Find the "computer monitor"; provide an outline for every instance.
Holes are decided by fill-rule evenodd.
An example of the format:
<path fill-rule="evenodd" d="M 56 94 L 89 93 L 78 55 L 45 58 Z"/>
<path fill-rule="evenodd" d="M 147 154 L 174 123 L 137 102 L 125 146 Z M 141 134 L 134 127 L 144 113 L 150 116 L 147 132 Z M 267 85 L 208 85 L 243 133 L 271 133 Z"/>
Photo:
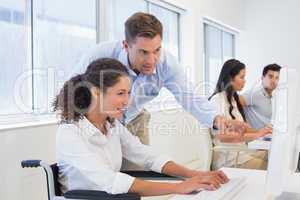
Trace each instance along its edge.
<path fill-rule="evenodd" d="M 269 152 L 268 170 L 267 172 L 265 193 L 266 195 L 266 199 L 275 199 L 283 193 L 288 193 L 298 195 L 295 193 L 300 193 L 300 174 L 296 172 L 298 161 L 300 148 L 299 136 L 297 139 L 297 127 L 299 126 L 300 92 L 300 88 L 298 79 L 300 74 L 294 69 L 285 68 L 281 70 L 280 80 L 281 79 L 273 99 L 273 115 L 272 119 L 273 127 L 273 132 L 271 148 Z"/>

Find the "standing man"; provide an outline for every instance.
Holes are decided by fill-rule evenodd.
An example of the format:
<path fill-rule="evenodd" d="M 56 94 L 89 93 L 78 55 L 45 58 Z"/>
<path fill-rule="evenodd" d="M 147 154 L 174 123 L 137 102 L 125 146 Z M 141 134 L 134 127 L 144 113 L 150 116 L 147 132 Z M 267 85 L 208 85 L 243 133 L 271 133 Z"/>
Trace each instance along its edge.
<path fill-rule="evenodd" d="M 270 125 L 272 116 L 272 104 L 273 92 L 278 85 L 280 73 L 282 67 L 277 64 L 270 64 L 265 66 L 262 73 L 261 84 L 257 87 L 250 90 L 241 95 L 241 102 L 245 109 L 246 120 L 250 124 L 252 128 L 259 129 L 263 128 L 266 126 Z"/>
<path fill-rule="evenodd" d="M 149 144 L 148 126 L 150 114 L 142 107 L 148 102 L 157 96 L 162 87 L 166 87 L 175 97 L 178 102 L 188 111 L 199 120 L 202 124 L 219 129 L 223 132 L 228 126 L 235 130 L 242 129 L 247 125 L 235 121 L 230 121 L 226 120 L 222 117 L 217 115 L 215 109 L 207 99 L 196 94 L 194 88 L 185 75 L 178 62 L 173 56 L 162 48 L 163 28 L 161 22 L 154 16 L 150 14 L 138 12 L 129 17 L 125 23 L 125 40 L 121 42 L 108 42 L 99 44 L 88 56 L 84 58 L 80 66 L 83 72 L 88 64 L 94 60 L 103 57 L 108 57 L 116 59 L 124 64 L 129 72 L 132 81 L 131 96 L 131 103 L 126 112 L 123 122 L 131 132 L 139 137 L 142 143 Z"/>

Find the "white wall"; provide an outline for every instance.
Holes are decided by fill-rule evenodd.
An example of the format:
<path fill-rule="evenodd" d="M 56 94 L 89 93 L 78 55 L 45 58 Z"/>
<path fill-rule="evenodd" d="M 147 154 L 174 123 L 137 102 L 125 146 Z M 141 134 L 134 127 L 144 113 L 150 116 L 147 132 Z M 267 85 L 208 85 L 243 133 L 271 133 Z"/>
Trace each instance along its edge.
<path fill-rule="evenodd" d="M 22 169 L 20 162 L 25 159 L 41 159 L 50 163 L 54 161 L 55 149 L 55 139 L 56 125 L 49 125 L 45 126 L 31 127 L 0 131 L 0 183 L 0 200 L 41 200 L 46 199 L 46 191 L 45 184 L 41 184 L 44 177 L 41 170 Z"/>
<path fill-rule="evenodd" d="M 204 52 L 203 45 L 203 40 L 204 36 L 203 31 L 203 17 L 207 17 L 223 24 L 234 28 L 238 30 L 242 29 L 243 27 L 242 13 L 243 3 L 241 0 L 196 0 L 189 0 L 185 1 L 181 0 L 178 0 L 179 4 L 185 5 L 188 10 L 187 14 L 184 17 L 182 40 L 183 46 L 183 55 L 184 65 L 189 67 L 189 72 L 191 79 L 200 84 L 204 80 L 203 77 L 204 60 L 203 53 Z"/>
<path fill-rule="evenodd" d="M 0 200 L 42 200 L 46 199 L 45 187 L 43 187 L 43 183 L 41 178 L 43 174 L 41 171 L 36 172 L 28 169 L 21 169 L 20 165 L 20 161 L 24 159 L 37 158 L 50 162 L 55 161 L 55 139 L 56 125 L 47 125 L 43 126 L 5 130 L 0 130 L 0 162 L 2 166 L 0 168 Z M 241 16 L 241 2 L 238 0 L 213 0 L 203 0 L 199 1 L 187 0 L 169 0 L 175 4 L 181 5 L 188 10 L 184 15 L 183 22 L 183 31 L 182 36 L 183 50 L 183 60 L 184 66 L 189 66 L 192 78 L 199 82 L 202 80 L 203 61 L 203 26 L 202 17 L 207 16 L 234 27 L 238 29 L 242 27 Z"/>
<path fill-rule="evenodd" d="M 263 67 L 268 64 L 275 62 L 286 67 L 293 67 L 300 70 L 299 51 L 300 53 L 300 25 L 299 27 L 300 14 L 299 10 L 300 6 L 300 1 L 296 0 L 287 0 L 283 1 L 279 0 L 244 0 L 243 11 L 244 9 L 244 27 L 240 35 L 238 50 L 238 57 L 248 66 L 247 87 L 250 87 L 254 82 L 260 78 Z"/>

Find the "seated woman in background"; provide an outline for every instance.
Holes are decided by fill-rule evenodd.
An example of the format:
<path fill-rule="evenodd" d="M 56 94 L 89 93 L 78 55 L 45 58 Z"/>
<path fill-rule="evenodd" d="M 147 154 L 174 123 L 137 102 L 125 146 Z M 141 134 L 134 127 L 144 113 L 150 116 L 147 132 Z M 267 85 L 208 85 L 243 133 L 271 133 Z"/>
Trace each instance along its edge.
<path fill-rule="evenodd" d="M 218 112 L 218 114 L 222 115 L 227 118 L 234 119 L 246 122 L 244 112 L 240 102 L 238 92 L 242 90 L 245 84 L 245 78 L 246 72 L 245 65 L 239 61 L 234 59 L 230 59 L 224 63 L 220 73 L 215 91 L 208 100 L 212 101 L 215 105 Z M 227 167 L 231 167 L 237 164 L 237 167 L 243 168 L 254 169 L 267 169 L 267 155 L 265 151 L 257 151 L 253 153 L 246 152 L 220 151 L 215 151 L 213 157 L 212 169 L 218 169 L 225 166 Z M 231 143 L 231 145 L 241 145 L 245 144 L 245 142 L 253 140 L 266 135 L 272 133 L 272 127 L 264 127 L 264 128 L 257 130 L 251 128 L 247 128 L 244 132 L 243 136 L 239 138 L 224 134 L 219 134 L 217 135 L 212 132 L 214 137 L 213 141 L 215 146 L 221 145 L 225 143 Z M 236 158 L 238 159 L 236 164 Z"/>
<path fill-rule="evenodd" d="M 161 195 L 173 193 L 182 194 L 186 194 L 201 188 L 211 190 L 218 188 L 221 184 L 225 183 L 229 180 L 222 171 L 210 172 L 203 172 L 195 170 L 191 170 L 177 164 L 165 156 L 157 154 L 151 147 L 143 145 L 138 138 L 129 133 L 127 129 L 117 120 L 123 117 L 123 111 L 127 108 L 131 85 L 127 70 L 123 64 L 118 61 L 107 58 L 104 58 L 93 61 L 88 67 L 85 73 L 75 76 L 65 83 L 54 103 L 54 110 L 58 112 L 61 118 L 61 123 L 58 129 L 56 141 L 57 159 L 59 170 L 59 180 L 62 185 L 63 192 L 75 189 L 101 190 L 111 194 L 127 193 L 127 192 L 140 194 L 142 196 Z M 122 156 L 146 169 L 170 175 L 186 177 L 186 180 L 178 183 L 170 183 L 152 182 L 138 179 L 120 172 Z"/>

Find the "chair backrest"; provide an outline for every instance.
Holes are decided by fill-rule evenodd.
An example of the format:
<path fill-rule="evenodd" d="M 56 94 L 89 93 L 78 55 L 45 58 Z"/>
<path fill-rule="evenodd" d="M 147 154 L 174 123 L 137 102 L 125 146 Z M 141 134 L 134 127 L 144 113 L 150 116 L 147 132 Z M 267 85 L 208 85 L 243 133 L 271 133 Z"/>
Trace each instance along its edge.
<path fill-rule="evenodd" d="M 57 163 L 53 164 L 50 166 L 52 170 L 54 183 L 55 190 L 55 194 L 56 196 L 60 196 L 62 195 L 61 188 L 60 190 L 61 186 L 61 185 L 58 181 L 58 176 L 59 170 L 57 164 L 55 164 Z"/>
<path fill-rule="evenodd" d="M 171 156 L 175 161 L 188 167 L 198 169 L 205 170 L 209 170 L 211 165 L 212 155 L 212 141 L 209 129 L 200 124 L 194 117 L 183 109 L 179 108 L 177 109 L 172 109 L 154 112 L 151 112 L 151 118 L 149 126 L 150 146 L 160 150 L 160 152 Z"/>

